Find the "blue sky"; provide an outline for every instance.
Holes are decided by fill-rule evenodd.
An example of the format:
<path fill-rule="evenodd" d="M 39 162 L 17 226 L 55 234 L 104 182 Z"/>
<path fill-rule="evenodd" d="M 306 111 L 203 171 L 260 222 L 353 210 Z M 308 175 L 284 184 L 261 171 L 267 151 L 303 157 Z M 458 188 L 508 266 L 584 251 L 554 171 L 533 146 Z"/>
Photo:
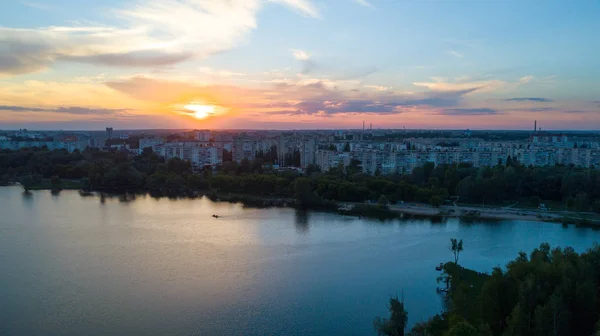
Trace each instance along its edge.
<path fill-rule="evenodd" d="M 384 127 L 447 128 L 529 128 L 534 119 L 549 129 L 597 129 L 600 125 L 599 63 L 600 1 L 536 1 L 256 0 L 44 1 L 11 1 L 0 5 L 0 129 L 17 127 L 98 128 L 107 123 L 129 128 L 162 127 L 269 128 L 351 128 L 367 118 Z M 207 115 L 197 113 L 196 106 L 209 106 Z"/>

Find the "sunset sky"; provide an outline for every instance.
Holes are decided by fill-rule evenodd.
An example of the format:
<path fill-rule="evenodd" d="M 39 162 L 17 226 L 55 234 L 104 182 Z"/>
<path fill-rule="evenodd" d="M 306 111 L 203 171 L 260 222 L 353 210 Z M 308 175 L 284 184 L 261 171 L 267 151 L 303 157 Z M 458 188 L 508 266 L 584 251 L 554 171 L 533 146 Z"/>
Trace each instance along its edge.
<path fill-rule="evenodd" d="M 0 129 L 101 129 L 108 125 L 123 129 L 162 128 L 291 129 L 360 128 L 364 120 L 375 128 L 532 129 L 534 120 L 545 129 L 600 129 L 600 1 L 458 0 L 139 0 L 44 0 L 30 1 L 6 0 L 0 2 Z"/>

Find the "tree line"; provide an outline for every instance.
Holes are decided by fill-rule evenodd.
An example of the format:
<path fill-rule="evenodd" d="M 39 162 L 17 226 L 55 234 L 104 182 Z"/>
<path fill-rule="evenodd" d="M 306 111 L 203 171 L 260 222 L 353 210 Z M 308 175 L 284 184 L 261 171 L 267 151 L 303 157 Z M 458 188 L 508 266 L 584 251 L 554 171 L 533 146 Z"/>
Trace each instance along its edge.
<path fill-rule="evenodd" d="M 194 169 L 189 162 L 178 159 L 165 160 L 147 148 L 140 155 L 94 150 L 77 151 L 70 153 L 64 150 L 51 151 L 43 148 L 0 151 L 0 183 L 11 181 L 21 181 L 24 186 L 33 188 L 42 181 L 52 179 L 59 188 L 62 180 L 79 181 L 83 189 L 121 192 L 149 191 L 168 194 L 181 194 L 210 191 L 245 193 L 255 195 L 294 198 L 297 178 L 303 184 L 307 184 L 310 191 L 308 198 L 344 202 L 363 202 L 369 200 L 375 202 L 383 196 L 392 204 L 400 201 L 429 203 L 435 207 L 454 200 L 462 203 L 497 204 L 517 201 L 533 206 L 548 202 L 571 210 L 600 212 L 600 173 L 598 169 L 567 166 L 534 167 L 523 165 L 511 157 L 493 167 L 474 167 L 468 164 L 436 165 L 429 163 L 415 168 L 410 174 L 374 175 L 363 174 L 359 161 L 353 160 L 348 167 L 339 166 L 322 173 L 315 165 L 308 166 L 304 175 L 294 172 L 282 172 L 272 169 L 272 154 L 261 153 L 260 158 L 251 161 L 245 160 L 239 163 L 232 161 L 223 162 L 215 172 L 211 169 Z M 299 160 L 294 153 L 293 161 Z"/>

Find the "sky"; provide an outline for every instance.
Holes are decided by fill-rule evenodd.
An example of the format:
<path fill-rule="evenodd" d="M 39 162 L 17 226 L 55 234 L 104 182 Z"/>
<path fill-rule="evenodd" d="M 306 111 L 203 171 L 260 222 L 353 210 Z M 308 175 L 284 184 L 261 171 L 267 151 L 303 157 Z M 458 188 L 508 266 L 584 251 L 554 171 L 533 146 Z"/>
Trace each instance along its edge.
<path fill-rule="evenodd" d="M 110 126 L 123 129 L 171 128 L 256 129 L 333 129 L 361 128 L 363 121 L 375 128 L 499 129 L 533 129 L 535 119 L 543 129 L 600 130 L 600 1 L 466 0 L 92 0 L 9 0 L 0 2 L 0 129 L 63 129 L 92 130 Z"/>

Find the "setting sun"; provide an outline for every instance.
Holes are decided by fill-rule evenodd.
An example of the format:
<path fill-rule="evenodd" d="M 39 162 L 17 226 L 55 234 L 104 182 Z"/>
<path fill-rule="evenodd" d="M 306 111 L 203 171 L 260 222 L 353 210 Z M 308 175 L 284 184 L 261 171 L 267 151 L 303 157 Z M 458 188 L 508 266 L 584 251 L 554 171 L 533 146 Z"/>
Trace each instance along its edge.
<path fill-rule="evenodd" d="M 215 106 L 211 105 L 192 104 L 184 105 L 185 109 L 186 109 L 194 112 L 193 116 L 198 119 L 204 119 L 210 116 L 215 114 Z"/>

